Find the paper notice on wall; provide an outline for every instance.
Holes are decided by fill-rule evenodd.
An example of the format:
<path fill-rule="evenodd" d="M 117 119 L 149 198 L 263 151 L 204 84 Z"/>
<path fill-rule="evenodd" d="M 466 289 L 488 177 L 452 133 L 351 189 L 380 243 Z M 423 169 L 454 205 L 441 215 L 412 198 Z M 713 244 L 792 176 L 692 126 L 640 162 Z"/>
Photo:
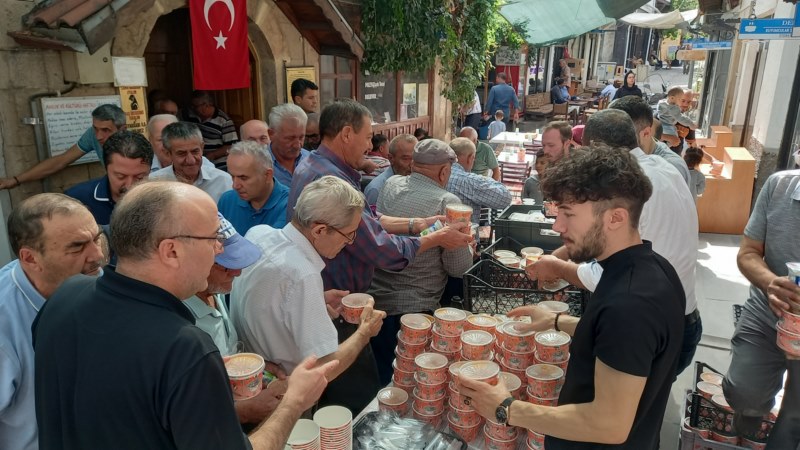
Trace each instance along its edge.
<path fill-rule="evenodd" d="M 136 57 L 112 57 L 112 62 L 114 74 L 114 86 L 147 86 L 147 76 L 145 59 Z"/>
<path fill-rule="evenodd" d="M 105 104 L 113 104 L 121 107 L 120 96 L 114 95 L 112 96 L 41 98 L 41 102 L 50 157 L 62 154 L 75 144 L 86 131 L 92 127 L 92 111 L 99 106 Z M 93 152 L 89 152 L 72 164 L 79 164 L 98 161 L 98 156 Z"/>
<path fill-rule="evenodd" d="M 146 109 L 147 103 L 143 87 L 120 87 L 119 92 L 122 103 L 122 108 L 126 115 L 127 119 L 127 130 L 143 134 L 147 137 L 146 128 L 148 118 Z"/>

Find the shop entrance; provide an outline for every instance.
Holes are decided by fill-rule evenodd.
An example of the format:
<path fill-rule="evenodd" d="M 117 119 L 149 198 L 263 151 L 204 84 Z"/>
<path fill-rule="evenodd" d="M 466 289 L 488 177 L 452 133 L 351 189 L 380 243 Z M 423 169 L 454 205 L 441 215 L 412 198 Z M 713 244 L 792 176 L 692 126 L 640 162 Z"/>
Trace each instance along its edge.
<path fill-rule="evenodd" d="M 173 99 L 181 109 L 188 106 L 193 89 L 192 72 L 191 28 L 188 8 L 179 8 L 170 13 L 160 17 L 151 31 L 150 39 L 144 52 L 148 79 L 148 93 L 159 89 L 167 97 Z M 249 55 L 250 59 L 251 81 L 250 87 L 242 89 L 211 91 L 217 106 L 231 117 L 237 128 L 244 122 L 251 119 L 264 119 L 264 111 L 261 99 L 261 82 L 258 70 L 259 65 L 251 42 Z"/>

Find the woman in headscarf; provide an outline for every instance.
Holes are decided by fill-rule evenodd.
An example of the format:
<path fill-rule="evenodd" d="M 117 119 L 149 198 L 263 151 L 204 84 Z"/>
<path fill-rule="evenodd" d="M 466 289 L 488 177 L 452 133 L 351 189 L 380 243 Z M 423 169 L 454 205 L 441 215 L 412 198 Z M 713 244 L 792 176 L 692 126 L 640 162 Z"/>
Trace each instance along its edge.
<path fill-rule="evenodd" d="M 643 94 L 639 87 L 635 84 L 636 74 L 632 71 L 628 71 L 625 75 L 625 82 L 622 87 L 618 89 L 613 99 L 614 100 L 621 98 L 626 96 L 635 95 L 641 98 L 643 97 Z"/>

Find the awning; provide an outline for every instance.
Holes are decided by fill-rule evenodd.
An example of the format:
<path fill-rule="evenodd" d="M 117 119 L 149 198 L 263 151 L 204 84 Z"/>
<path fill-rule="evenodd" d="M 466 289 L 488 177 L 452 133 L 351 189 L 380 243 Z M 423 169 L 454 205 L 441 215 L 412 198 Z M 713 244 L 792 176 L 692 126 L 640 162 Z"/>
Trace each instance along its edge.
<path fill-rule="evenodd" d="M 510 0 L 501 7 L 500 13 L 511 23 L 517 23 L 521 21 L 527 21 L 528 43 L 539 46 L 544 46 L 567 40 L 608 24 L 632 12 L 649 1 L 646 0 Z"/>
<path fill-rule="evenodd" d="M 667 29 L 676 28 L 679 24 L 693 21 L 697 17 L 698 13 L 697 9 L 681 12 L 677 11 L 673 11 L 666 13 L 632 13 L 625 16 L 620 19 L 624 23 L 641 28 L 658 29 Z"/>
<path fill-rule="evenodd" d="M 122 10 L 135 4 L 139 8 L 146 9 L 152 5 L 153 0 L 140 0 L 136 2 L 129 0 L 45 0 L 40 2 L 27 14 L 22 17 L 22 22 L 25 29 L 6 33 L 19 44 L 28 47 L 85 52 L 93 53 L 111 40 L 116 32 L 117 16 Z"/>

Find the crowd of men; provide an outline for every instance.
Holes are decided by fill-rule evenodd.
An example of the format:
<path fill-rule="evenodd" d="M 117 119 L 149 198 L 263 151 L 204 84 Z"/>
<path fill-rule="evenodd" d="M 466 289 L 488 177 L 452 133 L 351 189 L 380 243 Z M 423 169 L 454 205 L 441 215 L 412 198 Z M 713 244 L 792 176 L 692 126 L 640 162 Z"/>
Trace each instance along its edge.
<path fill-rule="evenodd" d="M 317 112 L 316 86 L 306 80 L 293 83 L 293 101 L 271 109 L 268 122 L 250 120 L 237 131 L 206 93 L 194 94 L 190 112 L 178 119 L 166 100 L 148 122 L 148 138 L 126 130 L 121 109 L 103 104 L 92 113 L 93 126 L 68 153 L 44 161 L 24 173 L 0 181 L 3 189 L 50 175 L 86 152 L 97 151 L 107 175 L 78 185 L 61 194 L 40 194 L 23 201 L 12 211 L 7 227 L 15 259 L 0 271 L 0 448 L 282 448 L 296 420 L 315 405 L 339 404 L 359 413 L 389 380 L 401 315 L 436 310 L 449 279 L 462 277 L 475 260 L 474 239 L 467 224 L 451 224 L 431 233 L 420 233 L 442 219 L 447 205 L 462 203 L 473 206 L 472 223 L 480 223 L 480 209 L 509 206 L 512 194 L 499 181 L 495 153 L 467 126 L 451 142 L 403 134 L 389 140 L 373 133 L 370 110 L 353 100 L 337 100 Z M 511 316 L 529 316 L 533 330 L 562 329 L 573 336 L 569 369 L 558 407 L 537 406 L 510 399 L 503 386 L 458 380 L 482 416 L 546 433 L 548 449 L 602 446 L 655 450 L 672 382 L 691 362 L 703 329 L 694 292 L 698 229 L 696 209 L 684 160 L 654 138 L 653 112 L 643 100 L 630 96 L 591 116 L 582 134 L 583 147 L 575 147 L 570 124 L 552 121 L 543 131 L 541 156 L 550 166 L 535 178 L 542 196 L 560 204 L 554 230 L 560 231 L 565 246 L 525 269 L 531 279 L 563 279 L 594 293 L 582 318 L 551 314 L 533 305 L 510 312 Z M 787 235 L 800 217 L 797 171 L 773 175 L 760 195 L 738 261 L 754 287 L 749 312 L 734 338 L 734 360 L 724 388 L 744 427 L 770 409 L 781 367 L 794 365 L 775 347 L 775 316 L 800 299 L 800 289 L 781 280 L 784 261 L 800 259 Z M 222 358 L 243 350 L 261 354 L 277 380 L 252 399 L 234 402 Z M 341 319 L 342 297 L 365 292 L 373 297 L 355 325 Z M 790 443 L 798 389 L 787 389 L 788 411 L 774 428 L 775 442 Z M 362 191 L 362 173 L 383 170 Z M 765 359 L 757 374 L 747 365 L 754 359 Z M 790 245 L 765 246 L 778 239 Z"/>

